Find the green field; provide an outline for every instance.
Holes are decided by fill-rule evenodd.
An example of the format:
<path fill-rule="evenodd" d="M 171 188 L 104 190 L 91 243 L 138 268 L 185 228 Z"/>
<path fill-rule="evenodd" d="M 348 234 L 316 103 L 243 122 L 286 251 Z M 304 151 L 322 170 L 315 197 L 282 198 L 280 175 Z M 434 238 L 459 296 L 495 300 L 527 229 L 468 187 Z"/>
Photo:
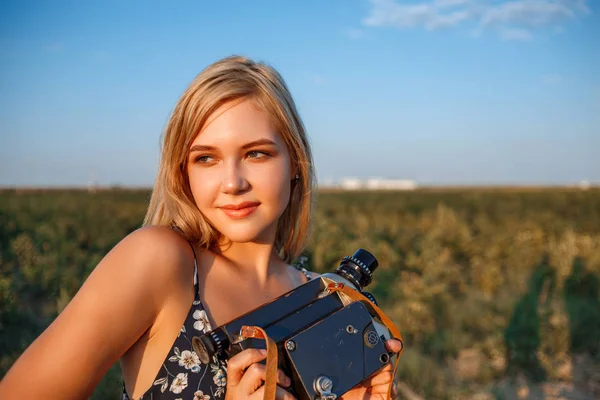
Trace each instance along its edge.
<path fill-rule="evenodd" d="M 306 249 L 309 268 L 319 272 L 332 271 L 343 257 L 362 247 L 375 254 L 380 263 L 370 290 L 404 335 L 406 349 L 399 365 L 398 376 L 407 397 L 412 393 L 427 399 L 508 399 L 525 392 L 532 396 L 550 390 L 562 390 L 563 398 L 600 398 L 600 190 L 553 189 L 512 189 L 419 190 L 411 192 L 319 192 L 311 239 Z M 0 190 L 0 376 L 4 375 L 17 357 L 66 305 L 95 265 L 120 239 L 140 226 L 149 196 L 149 191 L 110 190 L 91 192 L 80 190 L 48 191 Z M 99 399 L 120 398 L 120 377 L 117 365 L 107 375 L 93 397 Z"/>

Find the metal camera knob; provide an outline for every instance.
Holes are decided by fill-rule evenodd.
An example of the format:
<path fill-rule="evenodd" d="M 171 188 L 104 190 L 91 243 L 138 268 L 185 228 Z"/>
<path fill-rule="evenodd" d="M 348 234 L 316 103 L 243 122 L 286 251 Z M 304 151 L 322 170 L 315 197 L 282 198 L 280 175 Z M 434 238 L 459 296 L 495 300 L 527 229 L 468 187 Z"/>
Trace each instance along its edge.
<path fill-rule="evenodd" d="M 333 388 L 333 383 L 331 379 L 326 376 L 321 376 L 316 379 L 314 384 L 315 390 L 320 396 L 315 399 L 320 400 L 336 400 L 338 396 L 331 392 Z"/>
<path fill-rule="evenodd" d="M 373 303 L 378 306 L 378 303 L 375 298 L 371 293 L 364 291 L 361 293 Z"/>

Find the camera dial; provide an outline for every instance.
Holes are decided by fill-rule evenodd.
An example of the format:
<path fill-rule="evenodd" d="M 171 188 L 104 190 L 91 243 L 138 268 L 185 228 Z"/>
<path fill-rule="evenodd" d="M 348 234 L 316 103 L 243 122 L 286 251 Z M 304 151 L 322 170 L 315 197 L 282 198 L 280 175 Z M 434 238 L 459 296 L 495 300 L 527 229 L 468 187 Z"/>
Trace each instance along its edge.
<path fill-rule="evenodd" d="M 346 279 L 354 285 L 356 289 L 362 292 L 363 288 L 369 285 L 372 281 L 374 272 L 378 266 L 378 263 L 375 257 L 367 251 L 363 249 L 359 249 L 351 256 L 345 256 L 339 266 L 336 270 L 335 273 Z"/>

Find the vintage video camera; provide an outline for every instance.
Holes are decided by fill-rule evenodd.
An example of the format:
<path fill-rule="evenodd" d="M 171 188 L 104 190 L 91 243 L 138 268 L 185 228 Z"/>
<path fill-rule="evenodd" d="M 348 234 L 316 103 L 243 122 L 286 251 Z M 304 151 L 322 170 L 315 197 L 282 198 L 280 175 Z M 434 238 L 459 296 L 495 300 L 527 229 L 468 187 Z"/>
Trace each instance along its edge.
<path fill-rule="evenodd" d="M 392 355 L 383 345 L 388 338 L 402 339 L 396 327 L 380 310 L 373 296 L 362 289 L 372 282 L 373 273 L 378 265 L 376 258 L 365 249 L 358 249 L 353 255 L 344 257 L 339 266 L 333 273 L 326 273 L 243 315 L 192 340 L 193 347 L 203 364 L 207 364 L 216 357 L 225 361 L 246 348 L 265 348 L 265 338 L 252 337 L 245 334 L 249 327 L 259 327 L 277 345 L 277 365 L 292 379 L 292 387 L 288 390 L 299 400 L 334 400 L 365 380 L 389 362 Z"/>

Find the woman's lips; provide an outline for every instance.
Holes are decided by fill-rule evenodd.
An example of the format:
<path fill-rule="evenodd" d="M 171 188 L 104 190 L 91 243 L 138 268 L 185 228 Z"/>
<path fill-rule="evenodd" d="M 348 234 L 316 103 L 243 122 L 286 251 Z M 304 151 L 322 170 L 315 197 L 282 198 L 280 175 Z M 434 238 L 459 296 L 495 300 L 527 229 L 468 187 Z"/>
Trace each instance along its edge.
<path fill-rule="evenodd" d="M 244 218 L 252 214 L 258 207 L 261 203 L 250 203 L 237 206 L 225 206 L 220 208 L 225 214 L 231 218 L 238 219 Z"/>

